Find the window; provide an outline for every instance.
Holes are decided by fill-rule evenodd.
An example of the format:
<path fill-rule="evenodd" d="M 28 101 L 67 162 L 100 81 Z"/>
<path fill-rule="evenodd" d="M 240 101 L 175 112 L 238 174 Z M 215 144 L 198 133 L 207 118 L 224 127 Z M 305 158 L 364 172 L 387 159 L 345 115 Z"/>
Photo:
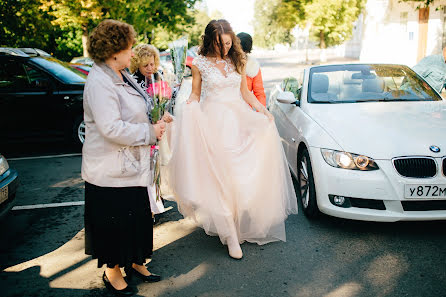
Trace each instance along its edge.
<path fill-rule="evenodd" d="M 441 101 L 441 99 L 429 85 L 425 82 L 412 70 L 406 66 L 400 65 L 361 64 L 353 65 L 332 65 L 315 67 L 311 69 L 310 74 L 308 103 L 351 103 L 381 101 Z"/>
<path fill-rule="evenodd" d="M 49 77 L 44 73 L 38 69 L 32 67 L 19 61 L 15 60 L 8 60 L 0 70 L 0 89 L 11 89 L 19 91 L 40 90 L 47 89 L 49 82 Z"/>
<path fill-rule="evenodd" d="M 53 58 L 35 57 L 30 59 L 30 62 L 47 71 L 57 78 L 61 80 L 66 83 L 70 83 L 74 84 L 79 83 L 85 83 L 86 76 L 73 71 L 72 69 L 68 64 Z"/>
<path fill-rule="evenodd" d="M 28 79 L 30 86 L 39 89 L 44 89 L 48 88 L 49 80 L 48 76 L 41 71 L 32 67 L 28 65 L 24 65 L 25 70 L 27 74 Z"/>
<path fill-rule="evenodd" d="M 19 89 L 28 86 L 29 82 L 25 71 L 22 63 L 11 60 L 7 60 L 0 69 L 0 89 Z"/>

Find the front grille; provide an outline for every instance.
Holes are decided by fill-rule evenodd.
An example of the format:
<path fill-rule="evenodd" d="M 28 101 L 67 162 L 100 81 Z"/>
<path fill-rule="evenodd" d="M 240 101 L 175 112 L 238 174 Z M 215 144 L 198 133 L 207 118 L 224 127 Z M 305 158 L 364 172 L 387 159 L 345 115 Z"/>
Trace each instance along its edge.
<path fill-rule="evenodd" d="M 382 200 L 367 199 L 355 198 L 350 198 L 350 202 L 352 207 L 363 208 L 381 210 L 386 210 L 386 208 Z"/>
<path fill-rule="evenodd" d="M 404 177 L 419 178 L 427 178 L 432 177 L 436 175 L 437 168 L 434 159 L 430 158 L 422 157 L 415 157 L 411 158 L 401 158 L 393 160 L 394 166 L 398 173 Z"/>
<path fill-rule="evenodd" d="M 436 201 L 402 201 L 402 204 L 404 211 L 423 211 L 442 210 L 446 210 L 446 200 L 440 200 Z"/>

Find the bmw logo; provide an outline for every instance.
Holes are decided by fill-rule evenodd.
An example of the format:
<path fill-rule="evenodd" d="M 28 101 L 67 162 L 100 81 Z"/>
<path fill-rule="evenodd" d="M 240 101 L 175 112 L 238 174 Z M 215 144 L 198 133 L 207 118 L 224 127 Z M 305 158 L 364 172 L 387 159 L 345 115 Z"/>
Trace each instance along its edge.
<path fill-rule="evenodd" d="M 438 153 L 440 152 L 440 148 L 437 146 L 433 145 L 429 147 L 430 151 L 435 152 L 433 153 Z"/>

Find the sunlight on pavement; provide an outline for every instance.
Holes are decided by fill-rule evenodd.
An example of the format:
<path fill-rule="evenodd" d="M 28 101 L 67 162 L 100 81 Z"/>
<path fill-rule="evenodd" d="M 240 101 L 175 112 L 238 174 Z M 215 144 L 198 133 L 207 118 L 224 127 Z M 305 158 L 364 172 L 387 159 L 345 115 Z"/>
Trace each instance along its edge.
<path fill-rule="evenodd" d="M 77 186 L 84 186 L 84 181 L 81 177 L 77 177 L 75 178 L 71 178 L 57 183 L 50 186 L 50 187 L 55 188 L 61 188 Z"/>
<path fill-rule="evenodd" d="M 379 287 L 381 294 L 378 296 L 386 296 L 392 292 L 394 288 L 397 284 L 400 277 L 409 270 L 409 265 L 406 260 L 401 257 L 401 256 L 389 254 L 390 255 L 386 255 L 378 257 L 371 262 L 368 268 L 365 272 L 367 279 L 371 284 L 373 286 Z"/>
<path fill-rule="evenodd" d="M 40 266 L 40 275 L 45 278 L 50 278 L 66 269 L 70 269 L 70 267 L 74 266 L 81 262 L 86 260 L 88 257 L 84 252 L 84 230 L 81 230 L 69 241 L 62 246 L 52 252 L 28 261 L 5 269 L 6 272 L 20 272 L 34 266 Z"/>
<path fill-rule="evenodd" d="M 209 265 L 205 263 L 202 263 L 197 266 L 188 272 L 179 276 L 170 278 L 165 280 L 161 282 L 156 286 L 151 286 L 151 284 L 144 284 L 139 287 L 141 293 L 145 292 L 144 288 L 147 287 L 149 293 L 150 291 L 150 296 L 163 296 L 169 292 L 173 292 L 178 291 L 186 287 L 190 286 L 193 282 L 197 281 L 202 278 L 209 269 Z"/>
<path fill-rule="evenodd" d="M 20 264 L 6 268 L 4 272 L 21 272 L 31 267 L 40 266 L 40 276 L 48 280 L 50 287 L 55 288 L 86 289 L 99 288 L 104 287 L 100 278 L 102 270 L 97 268 L 97 260 L 92 260 L 89 256 L 85 255 L 84 248 L 84 228 L 69 241 L 57 249 L 47 254 Z M 154 228 L 154 251 L 188 235 L 196 229 L 195 223 L 191 220 L 184 219 L 177 221 L 167 222 Z M 207 271 L 206 265 L 201 264 L 186 274 L 175 278 L 175 288 L 180 288 L 189 284 L 192 279 L 198 279 Z M 172 286 L 173 280 L 169 279 L 165 286 L 160 286 L 160 290 Z"/>
<path fill-rule="evenodd" d="M 324 296 L 325 297 L 348 297 L 359 296 L 358 294 L 361 290 L 362 288 L 360 284 L 351 282 L 352 283 L 347 283 L 342 285 L 338 288 Z"/>

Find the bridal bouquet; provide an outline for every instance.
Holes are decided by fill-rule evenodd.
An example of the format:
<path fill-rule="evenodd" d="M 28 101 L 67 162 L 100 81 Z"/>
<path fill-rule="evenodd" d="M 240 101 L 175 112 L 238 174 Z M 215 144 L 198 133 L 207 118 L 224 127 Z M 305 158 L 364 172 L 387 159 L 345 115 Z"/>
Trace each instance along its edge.
<path fill-rule="evenodd" d="M 172 97 L 172 90 L 167 82 L 162 79 L 155 81 L 153 74 L 151 78 L 152 83 L 148 85 L 146 90 L 148 94 L 153 100 L 154 106 L 151 112 L 152 123 L 155 124 L 161 119 L 165 112 L 166 108 L 170 101 Z M 155 184 L 156 192 L 156 201 L 159 201 L 161 196 L 160 189 L 161 185 L 160 162 L 159 146 L 158 143 L 156 145 L 152 145 L 150 149 L 150 169 L 153 174 L 152 185 Z"/>

